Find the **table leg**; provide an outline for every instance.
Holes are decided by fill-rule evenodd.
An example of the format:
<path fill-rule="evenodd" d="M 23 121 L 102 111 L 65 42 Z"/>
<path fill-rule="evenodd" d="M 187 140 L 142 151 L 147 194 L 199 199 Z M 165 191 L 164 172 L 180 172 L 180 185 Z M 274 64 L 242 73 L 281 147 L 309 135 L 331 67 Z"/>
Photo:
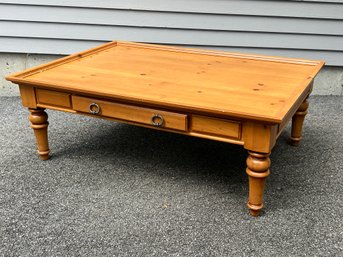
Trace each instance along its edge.
<path fill-rule="evenodd" d="M 306 98 L 292 118 L 292 128 L 290 140 L 291 140 L 291 144 L 294 146 L 298 146 L 302 138 L 302 130 L 304 119 L 306 115 L 308 112 L 308 108 L 309 104 L 307 98 Z"/>
<path fill-rule="evenodd" d="M 33 128 L 37 143 L 38 147 L 38 152 L 42 159 L 42 160 L 46 160 L 49 159 L 49 153 L 50 153 L 48 141 L 47 126 L 48 128 L 48 116 L 44 108 L 39 108 L 35 109 L 33 108 L 29 108 L 30 114 L 29 119 L 31 123 L 31 128 Z"/>
<path fill-rule="evenodd" d="M 266 179 L 270 173 L 269 169 L 270 165 L 269 153 L 261 153 L 252 151 L 248 151 L 249 155 L 247 159 L 247 167 L 246 171 L 249 177 L 249 199 L 247 205 L 249 209 L 252 216 L 258 216 L 263 208 L 263 196 L 265 184 Z"/>

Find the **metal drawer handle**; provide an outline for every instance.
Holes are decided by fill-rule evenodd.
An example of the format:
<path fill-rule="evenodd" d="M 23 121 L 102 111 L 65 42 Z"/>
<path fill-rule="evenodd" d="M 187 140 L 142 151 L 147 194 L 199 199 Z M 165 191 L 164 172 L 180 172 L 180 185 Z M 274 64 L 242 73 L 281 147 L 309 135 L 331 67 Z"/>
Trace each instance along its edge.
<path fill-rule="evenodd" d="M 99 105 L 95 103 L 91 103 L 89 106 L 89 112 L 93 114 L 99 114 L 100 110 L 100 106 Z"/>
<path fill-rule="evenodd" d="M 155 127 L 159 127 L 163 125 L 164 121 L 163 117 L 162 116 L 158 114 L 154 114 L 151 119 L 152 123 L 152 125 L 157 126 Z"/>

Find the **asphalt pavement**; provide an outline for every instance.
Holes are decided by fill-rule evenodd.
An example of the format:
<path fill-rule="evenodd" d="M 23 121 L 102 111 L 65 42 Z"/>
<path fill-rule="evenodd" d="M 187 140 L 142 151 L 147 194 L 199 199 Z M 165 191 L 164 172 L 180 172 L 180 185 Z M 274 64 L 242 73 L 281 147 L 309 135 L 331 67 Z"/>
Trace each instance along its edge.
<path fill-rule="evenodd" d="M 249 216 L 246 206 L 248 183 L 245 168 L 246 151 L 240 146 L 158 131 L 92 118 L 49 110 L 49 135 L 52 158 L 47 161 L 41 161 L 36 154 L 36 144 L 28 119 L 28 110 L 21 106 L 19 97 L 0 97 L 0 256 L 261 256 L 343 256 L 343 97 L 329 96 L 310 97 L 310 111 L 304 125 L 304 137 L 299 148 L 288 145 L 290 130 L 289 125 L 281 135 L 271 155 L 271 174 L 267 181 L 265 199 L 265 210 L 259 218 Z"/>

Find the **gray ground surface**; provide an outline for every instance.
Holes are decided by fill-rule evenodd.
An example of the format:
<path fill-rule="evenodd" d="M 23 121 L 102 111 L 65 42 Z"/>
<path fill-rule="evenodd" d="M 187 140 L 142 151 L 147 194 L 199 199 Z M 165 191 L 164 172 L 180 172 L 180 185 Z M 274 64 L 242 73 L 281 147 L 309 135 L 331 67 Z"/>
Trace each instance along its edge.
<path fill-rule="evenodd" d="M 36 155 L 34 137 L 27 120 L 28 112 L 21 105 L 18 97 L 1 97 L 0 105 L 0 256 L 343 256 L 343 250 L 343 172 L 343 97 L 312 97 L 309 114 L 304 127 L 304 140 L 299 148 L 288 146 L 289 127 L 280 137 L 273 151 L 271 175 L 268 179 L 265 200 L 265 213 L 259 218 L 249 217 L 245 206 L 247 195 L 247 177 L 244 170 L 246 153 L 242 147 L 218 142 L 172 134 L 54 111 L 48 111 L 50 120 L 49 133 L 53 159 L 43 162 Z"/>

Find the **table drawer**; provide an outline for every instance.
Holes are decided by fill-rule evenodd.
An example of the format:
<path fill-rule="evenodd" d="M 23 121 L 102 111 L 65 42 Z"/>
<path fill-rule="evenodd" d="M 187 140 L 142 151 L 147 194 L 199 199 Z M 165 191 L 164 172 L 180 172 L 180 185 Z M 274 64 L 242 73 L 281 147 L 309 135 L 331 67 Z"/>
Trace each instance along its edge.
<path fill-rule="evenodd" d="M 109 101 L 90 98 L 86 97 L 72 95 L 72 99 L 73 109 L 82 112 L 86 113 L 90 113 L 101 116 L 114 118 L 122 120 L 140 123 L 157 127 L 165 128 L 183 131 L 187 131 L 187 115 L 154 109 L 140 107 L 123 104 L 116 103 Z"/>
<path fill-rule="evenodd" d="M 53 106 L 71 108 L 71 104 L 70 95 L 71 94 L 54 91 L 35 88 L 37 103 L 40 104 Z"/>
<path fill-rule="evenodd" d="M 235 139 L 240 139 L 241 137 L 241 123 L 238 121 L 234 121 L 214 118 L 203 116 L 197 115 L 193 115 L 192 117 L 191 128 L 192 131 L 204 134 L 213 135 L 232 138 Z"/>

